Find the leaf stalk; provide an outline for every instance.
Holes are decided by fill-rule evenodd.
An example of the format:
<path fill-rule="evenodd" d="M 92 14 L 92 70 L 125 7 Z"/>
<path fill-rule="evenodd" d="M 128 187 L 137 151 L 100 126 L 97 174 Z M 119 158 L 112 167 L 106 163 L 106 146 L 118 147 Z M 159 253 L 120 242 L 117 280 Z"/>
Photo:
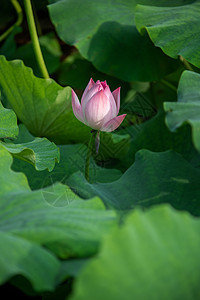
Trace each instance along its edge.
<path fill-rule="evenodd" d="M 13 6 L 14 7 L 17 14 L 17 18 L 16 22 L 3 33 L 0 37 L 0 42 L 1 42 L 12 32 L 15 27 L 20 26 L 23 20 L 23 12 L 21 7 L 17 0 L 11 0 L 11 2 Z"/>
<path fill-rule="evenodd" d="M 27 21 L 31 38 L 36 59 L 42 76 L 46 79 L 50 78 L 44 61 L 37 33 L 35 22 L 32 9 L 31 0 L 24 0 L 24 5 L 27 18 Z"/>

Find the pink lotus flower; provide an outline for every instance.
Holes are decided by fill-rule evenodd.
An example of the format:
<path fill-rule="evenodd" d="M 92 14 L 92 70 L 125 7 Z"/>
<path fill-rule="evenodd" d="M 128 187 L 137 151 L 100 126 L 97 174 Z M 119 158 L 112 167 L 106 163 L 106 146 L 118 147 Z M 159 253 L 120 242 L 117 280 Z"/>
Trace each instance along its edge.
<path fill-rule="evenodd" d="M 74 114 L 78 120 L 90 127 L 96 130 L 101 131 L 110 132 L 115 130 L 122 122 L 127 114 L 125 114 L 118 116 L 120 105 L 120 87 L 111 93 L 110 89 L 106 82 L 107 81 L 101 82 L 99 80 L 95 83 L 91 78 L 82 96 L 81 105 L 76 94 L 72 89 L 72 106 Z"/>

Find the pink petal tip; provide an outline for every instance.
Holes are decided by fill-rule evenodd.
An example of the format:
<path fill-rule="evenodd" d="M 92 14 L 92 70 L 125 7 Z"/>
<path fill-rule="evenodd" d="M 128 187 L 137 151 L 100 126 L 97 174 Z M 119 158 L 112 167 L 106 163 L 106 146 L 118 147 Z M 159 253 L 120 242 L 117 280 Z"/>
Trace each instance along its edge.
<path fill-rule="evenodd" d="M 72 106 L 73 112 L 75 116 L 79 121 L 83 122 L 83 118 L 82 109 L 80 103 L 76 94 L 72 88 Z"/>
<path fill-rule="evenodd" d="M 110 132 L 111 132 L 118 128 L 123 121 L 126 116 L 126 114 L 125 114 L 118 116 L 114 118 L 107 122 L 101 130 L 101 131 Z"/>
<path fill-rule="evenodd" d="M 119 113 L 120 105 L 120 91 L 121 87 L 118 88 L 112 92 L 112 94 L 114 98 L 116 104 L 117 110 L 117 115 Z"/>

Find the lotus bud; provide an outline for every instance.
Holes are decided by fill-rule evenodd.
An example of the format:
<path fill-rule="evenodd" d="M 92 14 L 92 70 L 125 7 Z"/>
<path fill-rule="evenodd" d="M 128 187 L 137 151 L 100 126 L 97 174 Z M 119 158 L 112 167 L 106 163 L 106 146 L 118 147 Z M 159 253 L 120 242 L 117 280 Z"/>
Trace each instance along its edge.
<path fill-rule="evenodd" d="M 76 94 L 72 89 L 72 106 L 74 114 L 78 120 L 95 130 L 99 131 L 110 132 L 114 131 L 122 122 L 127 114 L 117 116 L 119 112 L 120 104 L 120 87 L 115 90 L 111 93 L 110 89 L 106 82 L 107 81 L 101 82 L 99 80 L 95 83 L 91 78 L 82 96 L 80 103 Z"/>

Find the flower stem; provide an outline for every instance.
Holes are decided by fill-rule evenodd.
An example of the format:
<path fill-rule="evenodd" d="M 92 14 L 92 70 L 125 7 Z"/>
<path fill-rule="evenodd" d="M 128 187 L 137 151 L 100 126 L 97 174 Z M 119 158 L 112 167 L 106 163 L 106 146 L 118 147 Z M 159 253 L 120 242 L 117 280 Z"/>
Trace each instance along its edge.
<path fill-rule="evenodd" d="M 90 159 L 92 152 L 92 150 L 93 142 L 96 136 L 97 132 L 96 130 L 92 130 L 91 133 L 90 139 L 88 145 L 88 149 L 86 158 L 85 167 L 85 177 L 88 182 L 89 182 L 89 171 Z"/>
<path fill-rule="evenodd" d="M 21 22 L 22 24 L 23 18 L 23 14 L 22 9 L 20 5 L 17 0 L 11 0 L 11 2 L 13 6 L 14 7 L 18 17 L 17 16 L 17 21 L 3 33 L 0 37 L 0 42 L 2 42 L 12 31 L 15 27 L 20 26 Z"/>
<path fill-rule="evenodd" d="M 100 141 L 100 131 L 97 131 L 95 141 L 95 145 L 96 153 L 97 155 L 99 151 Z"/>
<path fill-rule="evenodd" d="M 28 25 L 31 38 L 33 45 L 35 55 L 40 71 L 42 76 L 47 79 L 49 76 L 43 57 L 40 46 L 38 38 L 35 24 L 32 7 L 31 4 L 31 0 L 24 0 L 25 12 L 26 12 L 27 20 Z"/>

